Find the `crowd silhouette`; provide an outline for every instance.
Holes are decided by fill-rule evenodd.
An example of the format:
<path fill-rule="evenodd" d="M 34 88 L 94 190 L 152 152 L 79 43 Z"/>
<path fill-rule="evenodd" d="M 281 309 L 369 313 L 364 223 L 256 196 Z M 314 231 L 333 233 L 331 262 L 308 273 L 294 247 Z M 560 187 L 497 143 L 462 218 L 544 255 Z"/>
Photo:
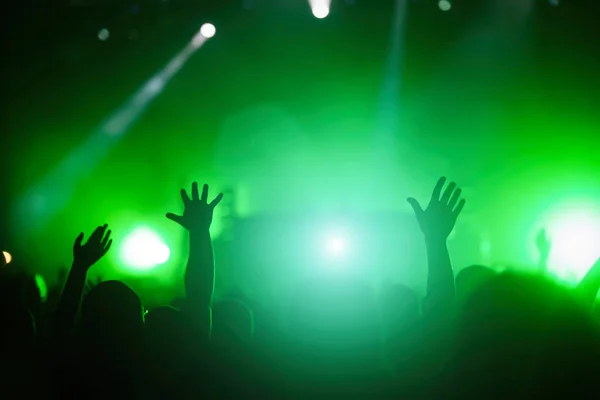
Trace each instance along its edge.
<path fill-rule="evenodd" d="M 412 197 L 407 199 L 415 214 L 427 251 L 427 291 L 422 299 L 406 285 L 391 283 L 376 297 L 363 282 L 344 282 L 334 287 L 309 286 L 302 294 L 302 307 L 288 309 L 285 322 L 292 327 L 293 337 L 279 334 L 275 324 L 260 318 L 251 299 L 233 298 L 213 302 L 215 277 L 220 271 L 214 260 L 210 229 L 214 211 L 223 197 L 222 193 L 210 200 L 208 185 L 193 184 L 190 193 L 182 189 L 183 214 L 165 214 L 189 234 L 189 255 L 185 272 L 185 299 L 146 311 L 138 294 L 123 282 L 112 280 L 91 283 L 87 273 L 112 249 L 111 231 L 107 225 L 98 226 L 87 238 L 82 232 L 74 241 L 72 266 L 64 276 L 64 286 L 52 289 L 44 303 L 35 282 L 1 257 L 0 302 L 0 340 L 2 399 L 39 395 L 45 398 L 207 399 L 300 399 L 331 398 L 373 399 L 386 398 L 443 399 L 563 399 L 596 398 L 600 366 L 600 347 L 595 302 L 600 283 L 600 262 L 593 266 L 575 289 L 561 286 L 544 272 L 552 244 L 544 231 L 537 238 L 540 260 L 539 273 L 499 272 L 482 265 L 472 265 L 455 274 L 446 242 L 466 204 L 456 183 L 439 178 L 426 207 Z M 325 300 L 334 296 L 347 299 L 343 305 Z"/>

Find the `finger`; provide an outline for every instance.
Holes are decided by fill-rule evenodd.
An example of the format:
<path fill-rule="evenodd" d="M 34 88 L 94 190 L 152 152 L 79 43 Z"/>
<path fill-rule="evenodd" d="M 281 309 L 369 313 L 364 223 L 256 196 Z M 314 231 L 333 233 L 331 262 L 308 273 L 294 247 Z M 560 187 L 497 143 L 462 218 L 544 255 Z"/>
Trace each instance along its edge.
<path fill-rule="evenodd" d="M 203 187 L 201 198 L 201 202 L 206 203 L 207 201 L 208 196 L 208 192 L 209 188 L 207 184 L 204 184 Z"/>
<path fill-rule="evenodd" d="M 223 198 L 223 193 L 221 193 L 210 203 L 210 207 L 214 208 L 220 203 Z"/>
<path fill-rule="evenodd" d="M 166 216 L 169 219 L 175 222 L 180 225 L 182 225 L 183 217 L 181 216 L 176 215 L 172 213 L 167 213 Z"/>
<path fill-rule="evenodd" d="M 199 199 L 199 195 L 198 184 L 197 182 L 193 182 L 192 185 L 192 200 L 194 201 L 198 201 Z"/>
<path fill-rule="evenodd" d="M 105 234 L 103 239 L 101 243 L 102 245 L 102 247 L 106 247 L 108 242 L 110 241 L 110 237 L 112 232 L 111 230 L 108 230 L 106 234 Z"/>
<path fill-rule="evenodd" d="M 111 238 L 111 241 L 110 239 L 104 248 L 104 254 L 105 254 L 109 251 L 111 247 L 113 242 Z"/>
<path fill-rule="evenodd" d="M 84 239 L 84 234 L 82 231 L 77 237 L 74 244 L 76 248 L 81 247 L 83 239 Z"/>
<path fill-rule="evenodd" d="M 413 209 L 416 216 L 419 221 L 421 220 L 421 216 L 425 213 L 424 212 L 421 206 L 417 200 L 413 198 L 408 198 L 407 201 L 410 204 Z"/>
<path fill-rule="evenodd" d="M 446 182 L 446 178 L 445 177 L 441 177 L 436 184 L 436 185 L 433 190 L 429 205 L 431 206 L 434 201 L 439 201 L 440 199 L 441 191 Z"/>
<path fill-rule="evenodd" d="M 441 201 L 441 203 L 445 205 L 449 203 L 450 198 L 456 187 L 456 183 L 455 182 L 451 182 L 446 189 L 440 201 Z"/>
<path fill-rule="evenodd" d="M 92 240 L 97 241 L 101 241 L 108 226 L 107 224 L 102 225 L 104 226 L 100 226 L 96 228 L 90 237 L 90 241 Z"/>
<path fill-rule="evenodd" d="M 459 199 L 462 192 L 462 191 L 460 188 L 455 190 L 448 204 L 448 205 L 451 210 L 454 209 L 457 204 Z"/>
<path fill-rule="evenodd" d="M 457 206 L 454 210 L 453 212 L 456 219 L 459 216 L 463 209 L 466 203 L 466 201 L 465 199 L 461 199 Z"/>
<path fill-rule="evenodd" d="M 190 198 L 185 190 L 186 189 L 181 189 L 180 193 L 181 195 L 182 200 L 184 204 L 184 206 L 186 206 L 191 202 Z"/>

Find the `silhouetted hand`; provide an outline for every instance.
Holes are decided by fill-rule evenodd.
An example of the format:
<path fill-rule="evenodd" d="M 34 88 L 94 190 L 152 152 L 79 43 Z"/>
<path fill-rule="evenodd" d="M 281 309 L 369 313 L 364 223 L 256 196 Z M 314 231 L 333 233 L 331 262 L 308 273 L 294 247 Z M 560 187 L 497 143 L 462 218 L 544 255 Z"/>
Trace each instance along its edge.
<path fill-rule="evenodd" d="M 542 260 L 548 260 L 551 250 L 551 241 L 545 229 L 542 229 L 536 237 L 536 247 Z"/>
<path fill-rule="evenodd" d="M 442 177 L 438 181 L 433 191 L 428 207 L 424 210 L 416 199 L 412 198 L 407 199 L 414 211 L 421 230 L 427 238 L 436 239 L 447 239 L 454 227 L 458 217 L 464 207 L 466 202 L 464 199 L 460 199 L 461 189 L 457 188 L 454 182 L 450 183 L 442 195 L 441 192 L 446 182 L 446 178 Z"/>
<path fill-rule="evenodd" d="M 83 232 L 76 238 L 73 249 L 74 255 L 74 265 L 86 269 L 88 269 L 102 258 L 108 251 L 112 245 L 112 241 L 110 238 L 111 232 L 106 224 L 95 229 L 95 230 L 85 244 L 82 244 L 84 236 Z"/>
<path fill-rule="evenodd" d="M 171 213 L 166 214 L 166 217 L 182 226 L 189 231 L 196 230 L 208 230 L 212 222 L 214 209 L 219 204 L 223 197 L 222 192 L 210 203 L 207 202 L 209 186 L 205 184 L 203 187 L 202 194 L 199 198 L 198 184 L 195 181 L 192 185 L 191 200 L 184 188 L 181 191 L 181 195 L 184 205 L 184 211 L 182 217 Z"/>

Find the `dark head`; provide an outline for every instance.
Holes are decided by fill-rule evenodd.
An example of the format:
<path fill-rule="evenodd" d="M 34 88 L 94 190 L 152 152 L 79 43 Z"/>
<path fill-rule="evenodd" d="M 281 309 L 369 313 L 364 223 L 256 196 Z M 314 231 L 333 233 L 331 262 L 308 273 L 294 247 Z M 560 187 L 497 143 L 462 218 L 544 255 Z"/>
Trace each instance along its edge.
<path fill-rule="evenodd" d="M 188 335 L 188 331 L 180 311 L 173 307 L 167 306 L 163 306 L 152 309 L 145 317 L 145 325 L 146 337 L 149 345 L 155 349 L 163 349 L 169 352 L 174 352 L 168 347 L 177 347 L 182 346 Z"/>
<path fill-rule="evenodd" d="M 27 308 L 13 304 L 4 304 L 0 306 L 0 322 L 3 326 L 0 330 L 0 359 L 6 360 L 9 359 L 28 359 L 33 353 L 36 340 L 36 326 L 34 317 Z"/>
<path fill-rule="evenodd" d="M 142 343 L 144 328 L 144 310 L 140 299 L 136 293 L 124 283 L 119 281 L 105 281 L 91 289 L 82 304 L 82 311 L 81 328 L 83 339 L 91 345 L 108 345 L 116 350 L 135 347 Z"/>
<path fill-rule="evenodd" d="M 40 290 L 36 282 L 34 277 L 21 272 L 23 269 L 20 265 L 15 268 L 8 268 L 0 272 L 0 302 L 4 304 L 10 303 L 16 306 L 25 308 L 36 318 L 40 316 L 42 305 Z"/>
<path fill-rule="evenodd" d="M 542 277 L 504 273 L 492 279 L 475 291 L 465 304 L 461 313 L 459 334 L 460 362 L 457 366 L 458 375 L 471 382 L 458 382 L 462 387 L 488 385 L 487 392 L 505 391 L 501 397 L 512 396 L 519 393 L 524 397 L 542 397 L 551 393 L 557 397 L 578 397 L 578 393 L 588 391 L 586 376 L 590 376 L 590 367 L 597 369 L 599 349 L 596 328 L 588 312 L 580 307 L 568 290 Z"/>
<path fill-rule="evenodd" d="M 479 265 L 472 265 L 461 270 L 457 275 L 455 279 L 456 294 L 459 302 L 465 302 L 471 295 L 474 292 L 483 285 L 493 279 L 497 275 L 495 271 L 487 267 Z"/>

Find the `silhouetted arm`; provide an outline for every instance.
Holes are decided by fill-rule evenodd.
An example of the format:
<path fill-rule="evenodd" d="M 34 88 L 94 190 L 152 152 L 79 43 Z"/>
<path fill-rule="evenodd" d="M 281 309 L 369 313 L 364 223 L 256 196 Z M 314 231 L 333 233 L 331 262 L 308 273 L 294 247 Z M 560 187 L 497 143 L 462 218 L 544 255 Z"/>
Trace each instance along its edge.
<path fill-rule="evenodd" d="M 430 313 L 439 311 L 445 313 L 451 310 L 454 305 L 455 298 L 454 275 L 447 245 L 447 239 L 454 227 L 457 219 L 465 205 L 465 200 L 460 198 L 462 190 L 457 188 L 454 182 L 450 183 L 442 195 L 442 191 L 447 179 L 442 177 L 438 181 L 433 191 L 428 207 L 424 210 L 416 199 L 412 198 L 407 199 L 414 211 L 421 230 L 424 235 L 427 252 L 428 264 L 427 293 L 424 304 L 424 312 Z"/>
<path fill-rule="evenodd" d="M 210 333 L 211 323 L 211 310 L 215 276 L 214 259 L 210 231 L 214 210 L 224 195 L 220 194 L 210 203 L 207 202 L 208 194 L 208 185 L 204 185 L 201 196 L 199 196 L 198 183 L 192 183 L 191 199 L 185 190 L 181 189 L 181 195 L 184 205 L 183 216 L 178 216 L 170 213 L 166 216 L 189 231 L 190 251 L 185 276 L 185 284 L 187 297 L 186 301 L 187 311 L 195 323 L 203 330 Z"/>
<path fill-rule="evenodd" d="M 454 275 L 446 240 L 437 238 L 426 238 L 426 248 L 428 263 L 427 288 L 427 294 L 424 303 L 424 312 L 430 312 L 433 308 L 448 307 L 453 306 L 455 299 Z"/>
<path fill-rule="evenodd" d="M 79 308 L 88 270 L 108 252 L 112 243 L 110 238 L 111 232 L 106 225 L 96 228 L 86 243 L 82 245 L 84 235 L 82 232 L 76 239 L 73 250 L 74 254 L 74 260 L 70 271 L 61 297 L 54 315 L 53 328 L 53 337 L 57 340 L 63 340 L 67 338 L 72 330 Z"/>

